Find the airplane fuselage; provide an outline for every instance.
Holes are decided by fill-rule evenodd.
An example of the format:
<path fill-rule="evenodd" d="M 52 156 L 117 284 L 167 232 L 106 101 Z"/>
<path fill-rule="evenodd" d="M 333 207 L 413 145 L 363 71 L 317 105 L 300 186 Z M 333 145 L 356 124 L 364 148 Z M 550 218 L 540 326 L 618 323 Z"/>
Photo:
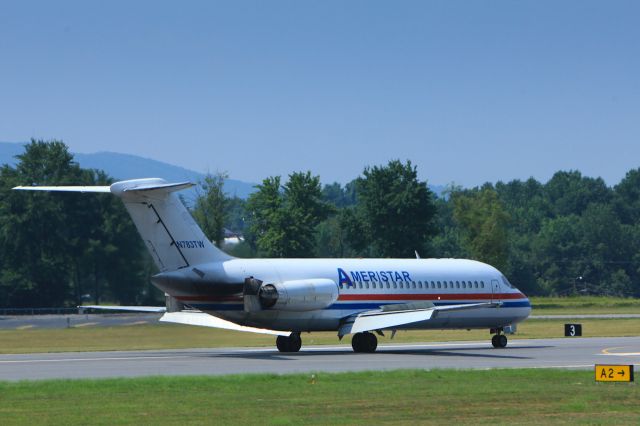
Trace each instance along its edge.
<path fill-rule="evenodd" d="M 484 302 L 502 302 L 502 307 L 446 312 L 431 320 L 397 327 L 395 329 L 498 328 L 517 323 L 527 318 L 531 310 L 529 299 L 509 283 L 496 268 L 478 261 L 455 259 L 232 259 L 220 263 L 200 265 L 157 275 L 152 280 L 159 288 L 189 306 L 242 325 L 292 331 L 334 331 L 339 328 L 341 319 L 353 314 L 383 307 L 388 305 L 418 307 L 431 303 L 437 306 Z M 248 277 L 254 277 L 265 283 L 278 283 L 309 279 L 331 280 L 336 286 L 337 300 L 322 309 L 303 311 L 293 311 L 264 309 L 258 312 L 246 312 L 243 300 L 243 282 Z"/>

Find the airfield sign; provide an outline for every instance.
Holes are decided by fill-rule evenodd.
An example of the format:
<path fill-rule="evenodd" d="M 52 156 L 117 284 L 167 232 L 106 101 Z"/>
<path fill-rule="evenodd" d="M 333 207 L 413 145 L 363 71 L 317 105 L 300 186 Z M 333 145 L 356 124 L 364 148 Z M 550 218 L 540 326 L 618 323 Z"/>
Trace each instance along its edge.
<path fill-rule="evenodd" d="M 612 382 L 630 382 L 634 381 L 634 372 L 633 365 L 600 365 L 596 364 L 595 367 L 595 381 Z"/>

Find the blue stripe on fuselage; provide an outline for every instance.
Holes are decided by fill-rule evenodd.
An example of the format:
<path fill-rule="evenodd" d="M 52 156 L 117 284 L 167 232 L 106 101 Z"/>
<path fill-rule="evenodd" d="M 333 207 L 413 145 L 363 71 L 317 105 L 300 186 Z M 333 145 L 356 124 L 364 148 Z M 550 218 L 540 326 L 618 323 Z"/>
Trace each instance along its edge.
<path fill-rule="evenodd" d="M 400 301 L 393 301 L 391 302 L 377 302 L 355 303 L 336 303 L 324 309 L 339 310 L 353 310 L 376 309 L 384 305 L 403 303 Z M 235 303 L 233 304 L 189 304 L 195 308 L 206 311 L 219 311 L 242 310 L 244 305 L 241 303 Z M 527 299 L 523 301 L 515 301 L 503 302 L 502 308 L 510 308 L 531 307 L 530 303 Z M 471 302 L 443 302 L 433 303 L 437 306 L 444 306 L 464 304 L 483 303 L 480 301 L 475 301 Z"/>

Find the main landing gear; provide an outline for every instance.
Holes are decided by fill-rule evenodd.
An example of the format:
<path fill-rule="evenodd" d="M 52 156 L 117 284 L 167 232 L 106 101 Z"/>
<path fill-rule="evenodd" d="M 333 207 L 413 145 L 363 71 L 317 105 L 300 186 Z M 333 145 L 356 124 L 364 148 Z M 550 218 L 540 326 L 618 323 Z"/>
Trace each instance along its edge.
<path fill-rule="evenodd" d="M 492 328 L 491 332 L 496 334 L 493 335 L 491 342 L 494 348 L 505 348 L 507 345 L 508 341 L 507 337 L 503 334 L 502 333 L 502 329 L 493 330 Z"/>
<path fill-rule="evenodd" d="M 372 353 L 376 351 L 377 347 L 377 337 L 373 334 L 369 332 L 361 332 L 353 335 L 352 341 L 352 345 L 354 352 L 361 353 Z M 298 352 L 301 348 L 302 343 L 300 333 L 292 333 L 288 336 L 278 336 L 276 339 L 276 346 L 279 351 L 285 353 L 293 353 Z"/>
<path fill-rule="evenodd" d="M 302 343 L 300 333 L 292 333 L 288 336 L 278 336 L 276 340 L 276 344 L 277 348 L 280 352 L 297 352 L 300 350 Z"/>
<path fill-rule="evenodd" d="M 353 335 L 352 340 L 352 345 L 354 352 L 365 353 L 372 353 L 376 351 L 377 345 L 377 339 L 375 335 L 371 333 L 367 332 L 361 332 Z"/>

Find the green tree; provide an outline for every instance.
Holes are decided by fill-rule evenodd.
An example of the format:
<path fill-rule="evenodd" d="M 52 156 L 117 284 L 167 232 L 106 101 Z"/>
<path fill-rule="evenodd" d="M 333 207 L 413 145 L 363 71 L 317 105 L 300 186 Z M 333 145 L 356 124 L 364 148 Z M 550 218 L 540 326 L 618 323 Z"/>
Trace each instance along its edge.
<path fill-rule="evenodd" d="M 511 218 L 509 225 L 516 235 L 529 235 L 539 232 L 543 222 L 547 218 L 555 217 L 552 212 L 553 209 L 548 198 L 545 193 L 545 186 L 532 178 L 525 181 L 514 180 L 507 183 L 499 182 L 495 184 L 495 190 L 505 210 L 507 211 Z"/>
<path fill-rule="evenodd" d="M 579 262 L 581 250 L 580 245 L 579 217 L 574 215 L 545 220 L 541 230 L 532 243 L 533 254 L 537 268 L 538 281 L 544 292 L 548 294 L 568 294 L 574 288 L 576 277 L 584 275 L 584 263 Z"/>
<path fill-rule="evenodd" d="M 356 186 L 358 203 L 355 207 L 345 212 L 342 218 L 342 223 L 352 247 L 363 255 L 378 257 L 413 257 L 415 250 L 422 251 L 427 248 L 430 240 L 436 232 L 434 218 L 436 211 L 433 196 L 425 181 L 418 181 L 416 168 L 409 160 L 404 164 L 397 160 L 392 160 L 385 166 L 366 167 L 362 177 L 357 179 Z"/>
<path fill-rule="evenodd" d="M 60 141 L 33 141 L 25 147 L 25 153 L 17 157 L 19 161 L 15 168 L 4 165 L 0 170 L 0 250 L 3 254 L 0 258 L 0 306 L 56 306 L 80 303 L 82 294 L 91 293 L 97 302 L 105 294 L 110 298 L 129 303 L 133 302 L 144 284 L 142 274 L 137 274 L 136 267 L 142 256 L 142 245 L 120 200 L 106 194 L 99 194 L 23 192 L 11 191 L 12 186 L 28 184 L 51 185 L 108 185 L 112 181 L 104 173 L 79 168 L 66 146 Z M 125 282 L 126 288 L 119 288 Z M 114 228 L 122 232 L 113 232 Z"/>
<path fill-rule="evenodd" d="M 56 197 L 52 194 L 34 193 L 18 193 L 10 188 L 22 184 L 74 184 L 81 178 L 81 170 L 72 160 L 72 156 L 62 142 L 56 141 L 49 143 L 33 140 L 25 148 L 25 153 L 17 157 L 19 161 L 15 169 L 5 165 L 1 169 L 2 193 L 0 231 L 0 249 L 2 256 L 1 304 L 5 306 L 36 306 L 61 305 L 72 296 L 70 268 L 75 226 L 64 213 L 69 208 L 76 207 L 77 197 Z"/>
<path fill-rule="evenodd" d="M 614 203 L 617 213 L 622 223 L 632 225 L 640 222 L 640 167 L 629 171 L 619 184 L 614 187 L 615 198 Z"/>
<path fill-rule="evenodd" d="M 242 234 L 245 228 L 246 204 L 246 200 L 234 196 L 234 197 L 227 199 L 227 211 L 225 227 L 234 232 Z"/>
<path fill-rule="evenodd" d="M 612 192 L 601 178 L 583 177 L 579 171 L 558 171 L 554 175 L 544 187 L 544 191 L 548 201 L 553 211 L 556 216 L 564 216 L 572 214 L 581 215 L 590 203 L 608 204 L 611 200 L 612 196 Z"/>
<path fill-rule="evenodd" d="M 252 246 L 253 250 L 264 256 L 271 257 L 280 257 L 279 249 L 282 244 L 283 233 L 279 226 L 275 226 L 279 222 L 278 215 L 282 208 L 283 198 L 280 192 L 280 176 L 265 178 L 262 183 L 255 188 L 258 190 L 251 194 L 247 201 L 246 207 L 248 223 L 249 225 L 245 234 L 246 241 Z"/>
<path fill-rule="evenodd" d="M 324 258 L 337 258 L 352 257 L 357 255 L 350 246 L 343 225 L 342 227 L 343 215 L 348 211 L 343 209 L 332 215 L 318 225 L 317 229 L 315 255 Z"/>
<path fill-rule="evenodd" d="M 628 297 L 633 295 L 634 290 L 632 281 L 624 269 L 618 269 L 611 273 L 605 285 L 605 289 L 604 294 L 621 297 Z"/>
<path fill-rule="evenodd" d="M 322 191 L 322 198 L 328 203 L 338 208 L 348 207 L 356 204 L 356 181 L 351 181 L 343 187 L 338 183 L 336 182 L 332 184 L 325 185 Z"/>
<path fill-rule="evenodd" d="M 607 287 L 611 282 L 610 277 L 617 273 L 619 269 L 631 266 L 628 262 L 632 257 L 632 245 L 633 241 L 627 234 L 624 227 L 619 221 L 611 204 L 590 204 L 587 208 L 578 222 L 580 251 L 579 260 L 582 268 L 581 275 L 585 276 L 595 289 L 601 293 L 612 293 Z M 625 287 L 620 285 L 616 291 L 618 295 Z M 626 295 L 631 296 L 630 288 Z M 621 277 L 618 273 L 615 277 Z M 619 279 L 614 281 L 620 283 Z"/>
<path fill-rule="evenodd" d="M 469 254 L 464 246 L 460 230 L 455 221 L 453 215 L 453 202 L 450 201 L 454 193 L 461 192 L 462 188 L 453 184 L 446 186 L 442 193 L 441 197 L 436 198 L 435 203 L 437 211 L 435 216 L 436 222 L 436 227 L 440 232 L 431 240 L 431 251 L 435 257 L 446 258 L 464 258 L 469 257 Z"/>
<path fill-rule="evenodd" d="M 204 192 L 197 197 L 193 212 L 194 219 L 196 220 L 207 237 L 219 247 L 221 247 L 224 237 L 224 229 L 228 216 L 228 210 L 230 206 L 230 202 L 224 191 L 224 182 L 229 176 L 225 173 L 220 172 L 214 175 L 207 174 L 200 184 Z"/>
<path fill-rule="evenodd" d="M 257 191 L 250 196 L 247 202 L 247 212 L 250 223 L 247 237 L 249 242 L 253 244 L 261 256 L 272 257 L 310 257 L 314 255 L 315 238 L 316 228 L 329 214 L 333 210 L 322 199 L 322 195 L 319 177 L 312 176 L 310 172 L 298 172 L 290 175 L 287 183 L 281 187 L 280 182 L 280 177 L 271 177 L 264 180 L 262 184 L 257 187 Z"/>
<path fill-rule="evenodd" d="M 454 207 L 454 219 L 461 228 L 464 244 L 473 258 L 490 264 L 500 269 L 505 269 L 508 264 L 508 225 L 510 218 L 499 199 L 495 190 L 488 186 L 478 192 L 468 193 L 457 193 L 452 196 Z"/>

